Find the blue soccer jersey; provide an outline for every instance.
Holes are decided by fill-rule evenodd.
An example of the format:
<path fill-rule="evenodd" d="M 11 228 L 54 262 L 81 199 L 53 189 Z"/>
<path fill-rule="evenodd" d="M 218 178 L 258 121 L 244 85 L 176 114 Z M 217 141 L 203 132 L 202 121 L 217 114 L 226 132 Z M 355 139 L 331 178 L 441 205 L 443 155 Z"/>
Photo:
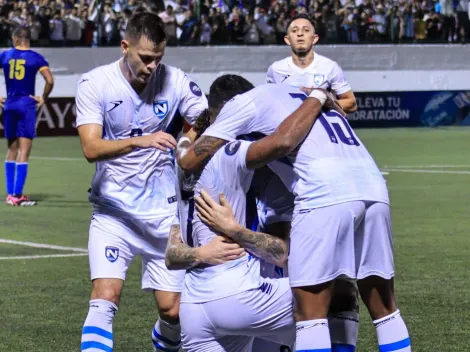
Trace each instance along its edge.
<path fill-rule="evenodd" d="M 36 73 L 50 66 L 43 56 L 31 50 L 23 50 L 15 48 L 12 48 L 0 54 L 0 61 L 4 73 L 7 91 L 7 99 L 12 99 L 33 96 L 35 95 L 35 89 Z"/>

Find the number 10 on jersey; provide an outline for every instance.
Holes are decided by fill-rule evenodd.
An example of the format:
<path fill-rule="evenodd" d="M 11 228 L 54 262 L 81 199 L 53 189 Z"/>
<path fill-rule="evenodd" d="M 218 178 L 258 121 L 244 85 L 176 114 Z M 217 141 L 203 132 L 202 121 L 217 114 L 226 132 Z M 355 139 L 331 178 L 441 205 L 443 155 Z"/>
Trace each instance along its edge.
<path fill-rule="evenodd" d="M 353 132 L 349 124 L 344 117 L 335 111 L 329 111 L 324 114 L 329 117 L 334 117 L 338 118 L 341 123 L 335 122 L 328 122 L 326 118 L 322 115 L 319 116 L 318 119 L 327 133 L 331 142 L 337 144 L 339 143 L 338 139 L 344 144 L 352 146 L 359 146 L 359 143 L 355 137 Z M 298 93 L 289 93 L 292 98 L 296 99 L 300 99 L 303 101 L 308 97 L 304 94 Z M 346 136 L 345 130 L 348 134 Z"/>

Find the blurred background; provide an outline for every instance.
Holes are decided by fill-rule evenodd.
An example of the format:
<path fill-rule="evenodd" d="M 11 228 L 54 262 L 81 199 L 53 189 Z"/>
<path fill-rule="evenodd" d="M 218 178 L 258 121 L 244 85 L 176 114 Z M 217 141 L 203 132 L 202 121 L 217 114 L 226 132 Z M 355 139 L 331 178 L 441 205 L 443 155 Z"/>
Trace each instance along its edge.
<path fill-rule="evenodd" d="M 282 44 L 288 19 L 297 13 L 308 13 L 317 20 L 317 31 L 320 36 L 320 44 L 355 43 L 465 43 L 469 40 L 470 27 L 468 1 L 440 0 L 289 0 L 271 1 L 267 0 L 150 0 L 145 2 L 152 10 L 158 12 L 165 23 L 170 38 L 169 45 L 239 45 Z M 0 44 L 9 45 L 11 29 L 18 25 L 28 25 L 33 34 L 33 44 L 41 46 L 118 46 L 131 12 L 143 2 L 129 0 L 0 0 Z"/>

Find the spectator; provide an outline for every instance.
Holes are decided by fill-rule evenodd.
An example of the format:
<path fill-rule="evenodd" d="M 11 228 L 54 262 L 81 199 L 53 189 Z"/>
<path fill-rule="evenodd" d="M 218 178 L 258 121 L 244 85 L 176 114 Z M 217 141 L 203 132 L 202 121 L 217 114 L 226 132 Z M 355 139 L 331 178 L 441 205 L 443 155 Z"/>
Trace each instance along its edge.
<path fill-rule="evenodd" d="M 67 45 L 76 46 L 80 45 L 82 34 L 82 25 L 81 20 L 78 16 L 78 7 L 73 7 L 68 15 L 65 16 L 65 20 L 66 34 Z"/>
<path fill-rule="evenodd" d="M 64 45 L 64 39 L 65 27 L 64 22 L 61 15 L 62 15 L 60 9 L 58 12 L 57 9 L 53 17 L 49 22 L 50 32 L 51 45 L 55 47 L 60 47 Z"/>
<path fill-rule="evenodd" d="M 211 43 L 212 28 L 208 22 L 207 16 L 202 14 L 201 19 L 201 25 L 200 44 L 203 45 L 207 45 Z"/>
<path fill-rule="evenodd" d="M 177 24 L 176 17 L 174 13 L 174 9 L 172 5 L 168 5 L 165 12 L 160 13 L 159 15 L 165 25 L 165 29 L 168 37 L 168 45 L 173 46 L 177 44 Z M 209 34 L 209 39 L 208 44 L 210 41 L 210 36 Z"/>

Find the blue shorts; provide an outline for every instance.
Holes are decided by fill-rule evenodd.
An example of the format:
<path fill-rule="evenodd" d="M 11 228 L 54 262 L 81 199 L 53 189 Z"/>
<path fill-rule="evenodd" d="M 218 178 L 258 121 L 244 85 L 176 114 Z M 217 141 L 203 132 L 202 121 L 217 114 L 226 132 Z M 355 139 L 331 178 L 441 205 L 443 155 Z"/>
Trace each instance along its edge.
<path fill-rule="evenodd" d="M 24 138 L 33 139 L 36 135 L 36 102 L 30 97 L 21 98 L 13 100 L 7 99 L 4 109 L 4 129 L 6 139 L 12 140 L 20 137 Z"/>

